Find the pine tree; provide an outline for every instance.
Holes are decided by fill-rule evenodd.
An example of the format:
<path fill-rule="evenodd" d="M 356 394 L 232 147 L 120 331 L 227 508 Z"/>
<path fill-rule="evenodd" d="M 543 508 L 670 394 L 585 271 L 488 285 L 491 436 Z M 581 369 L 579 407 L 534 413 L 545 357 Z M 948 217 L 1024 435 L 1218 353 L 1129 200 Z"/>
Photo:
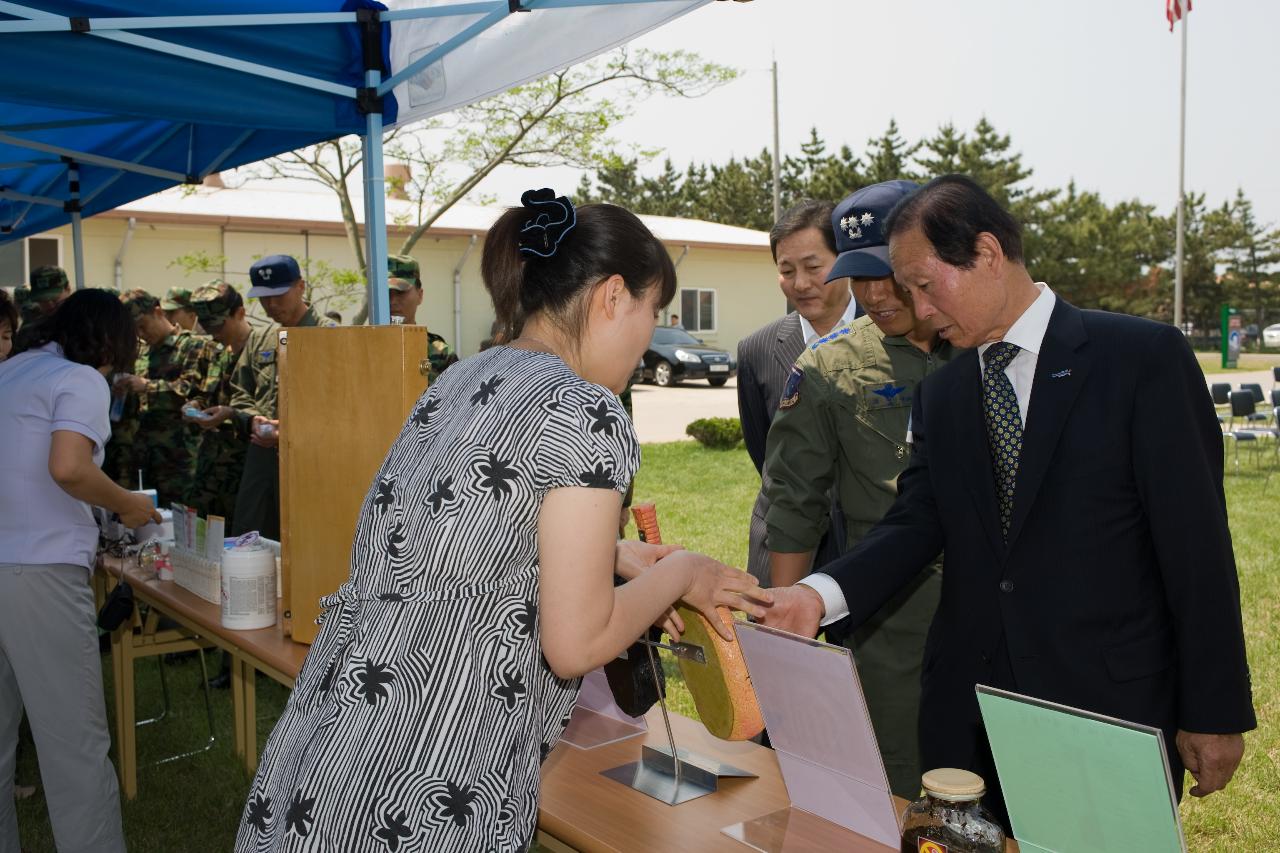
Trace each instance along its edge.
<path fill-rule="evenodd" d="M 909 144 L 902 138 L 895 119 L 891 118 L 888 128 L 881 136 L 868 141 L 868 152 L 864 178 L 868 185 L 898 179 L 915 180 L 919 177 L 914 172 L 910 163 L 922 146 L 922 143 Z"/>
<path fill-rule="evenodd" d="M 664 162 L 662 171 L 656 178 L 646 178 L 641 181 L 641 191 L 642 197 L 639 212 L 655 215 L 682 217 L 686 215 L 686 206 L 680 183 L 681 175 L 675 168 L 671 160 L 667 158 Z"/>

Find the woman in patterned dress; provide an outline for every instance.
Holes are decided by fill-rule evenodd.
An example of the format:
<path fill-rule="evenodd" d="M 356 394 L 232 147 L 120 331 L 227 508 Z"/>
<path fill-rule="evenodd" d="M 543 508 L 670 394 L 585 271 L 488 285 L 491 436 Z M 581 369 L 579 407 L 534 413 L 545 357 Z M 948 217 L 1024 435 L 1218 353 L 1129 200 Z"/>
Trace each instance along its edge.
<path fill-rule="evenodd" d="M 263 754 L 238 833 L 237 851 L 521 851 L 530 848 L 536 825 L 540 764 L 566 727 L 582 675 L 612 659 L 656 622 L 678 637 L 682 627 L 671 606 L 680 599 L 709 615 L 727 639 L 733 635 L 713 614 L 723 603 L 759 616 L 768 597 L 748 574 L 676 547 L 617 541 L 620 502 L 640 462 L 639 442 L 618 398 L 675 288 L 675 271 L 666 249 L 633 214 L 612 205 L 574 206 L 542 189 L 502 216 L 487 235 L 481 270 L 509 342 L 455 364 L 420 399 L 371 486 L 356 527 L 349 580 L 323 602 L 322 627 Z"/>

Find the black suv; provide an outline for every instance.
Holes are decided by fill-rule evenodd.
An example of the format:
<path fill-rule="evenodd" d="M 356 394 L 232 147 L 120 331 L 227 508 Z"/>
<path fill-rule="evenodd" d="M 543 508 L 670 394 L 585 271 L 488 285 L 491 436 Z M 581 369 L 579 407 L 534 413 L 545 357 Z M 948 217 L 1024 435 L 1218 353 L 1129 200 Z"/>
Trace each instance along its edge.
<path fill-rule="evenodd" d="M 643 357 L 642 378 L 663 387 L 670 387 L 685 379 L 707 379 L 710 385 L 717 387 L 725 385 L 737 372 L 737 363 L 733 356 L 724 350 L 708 346 L 680 327 L 660 326 L 655 329 L 650 345 Z"/>

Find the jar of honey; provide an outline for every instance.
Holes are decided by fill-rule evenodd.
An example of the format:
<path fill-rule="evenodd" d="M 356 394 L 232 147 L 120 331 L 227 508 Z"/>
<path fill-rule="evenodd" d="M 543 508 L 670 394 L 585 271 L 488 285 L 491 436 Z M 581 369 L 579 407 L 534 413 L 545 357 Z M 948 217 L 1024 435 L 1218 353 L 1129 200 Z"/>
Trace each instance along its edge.
<path fill-rule="evenodd" d="M 1005 835 L 999 822 L 980 803 L 986 784 L 980 776 L 965 770 L 944 768 L 926 772 L 922 779 L 924 795 L 909 805 L 903 815 L 901 853 L 1004 853 Z"/>

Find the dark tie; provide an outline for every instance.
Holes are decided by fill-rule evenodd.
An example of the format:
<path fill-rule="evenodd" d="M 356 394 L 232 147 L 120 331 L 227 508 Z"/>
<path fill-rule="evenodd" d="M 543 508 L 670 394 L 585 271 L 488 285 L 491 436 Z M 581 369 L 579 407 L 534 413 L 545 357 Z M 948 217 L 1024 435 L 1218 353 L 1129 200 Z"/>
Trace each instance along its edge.
<path fill-rule="evenodd" d="M 1006 541 L 1012 515 L 1016 477 L 1022 448 L 1023 426 L 1017 397 L 1012 383 L 1004 370 L 1021 349 L 1016 345 L 1002 341 L 991 345 L 984 353 L 983 395 L 985 416 L 1003 535 Z"/>

